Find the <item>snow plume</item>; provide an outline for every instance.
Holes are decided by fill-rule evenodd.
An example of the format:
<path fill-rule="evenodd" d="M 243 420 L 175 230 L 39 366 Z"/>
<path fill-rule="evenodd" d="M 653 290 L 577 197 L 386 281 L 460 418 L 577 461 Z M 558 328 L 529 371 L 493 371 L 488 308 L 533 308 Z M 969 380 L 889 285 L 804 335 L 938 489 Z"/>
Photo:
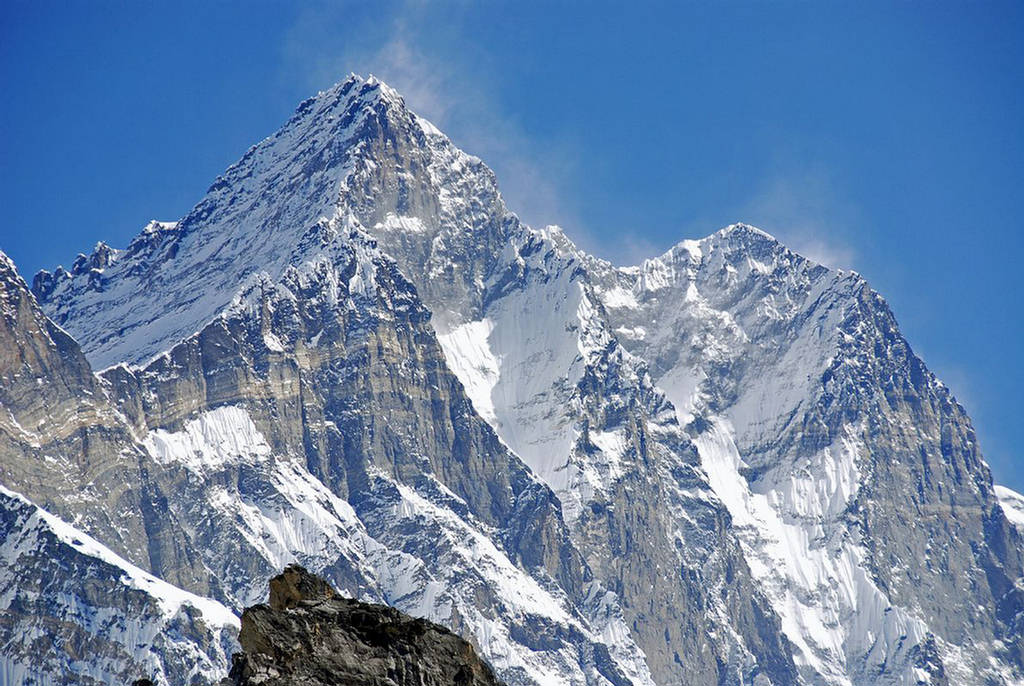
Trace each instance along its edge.
<path fill-rule="evenodd" d="M 843 197 L 833 174 L 825 170 L 805 169 L 778 174 L 764 183 L 740 209 L 737 219 L 762 228 L 781 240 L 799 254 L 817 263 L 834 268 L 850 268 L 855 262 L 856 252 L 844 237 L 850 235 L 856 222 L 857 211 Z"/>
<path fill-rule="evenodd" d="M 555 223 L 572 228 L 574 238 L 579 239 L 582 224 L 574 203 L 567 203 L 569 181 L 576 175 L 575 156 L 568 141 L 541 140 L 527 134 L 522 123 L 507 111 L 495 89 L 495 69 L 480 52 L 467 47 L 466 8 L 460 5 L 430 6 L 417 0 L 386 3 L 370 17 L 362 17 L 350 8 L 333 3 L 315 3 L 306 7 L 291 28 L 285 47 L 286 69 L 290 76 L 309 79 L 307 90 L 323 89 L 351 71 L 366 76 L 373 73 L 400 92 L 411 109 L 440 128 L 461 148 L 482 156 L 497 174 L 510 207 L 533 227 Z M 361 22 L 360 41 L 338 44 L 334 27 L 354 22 Z M 591 248 L 585 237 L 579 244 Z"/>

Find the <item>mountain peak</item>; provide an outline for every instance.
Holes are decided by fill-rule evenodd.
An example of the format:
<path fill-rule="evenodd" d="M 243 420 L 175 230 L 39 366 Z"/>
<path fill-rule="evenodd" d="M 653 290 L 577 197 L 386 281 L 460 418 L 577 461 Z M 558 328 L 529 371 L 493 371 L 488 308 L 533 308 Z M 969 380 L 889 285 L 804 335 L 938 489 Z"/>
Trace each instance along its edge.
<path fill-rule="evenodd" d="M 774 236 L 763 230 L 748 224 L 741 222 L 736 222 L 721 229 L 711 236 L 716 237 L 749 237 L 778 243 L 779 241 Z"/>
<path fill-rule="evenodd" d="M 35 282 L 37 298 L 59 322 L 67 325 L 97 367 L 142 362 L 198 330 L 230 301 L 241 283 L 259 271 L 276 278 L 288 265 L 306 258 L 301 248 L 305 233 L 322 219 L 349 215 L 369 226 L 390 214 L 405 215 L 420 207 L 435 207 L 439 202 L 430 172 L 437 151 L 445 145 L 442 134 L 410 111 L 399 93 L 377 77 L 352 75 L 301 103 L 291 118 L 277 131 L 252 147 L 212 183 L 203 199 L 177 223 L 150 222 L 123 252 L 105 248 L 91 256 L 79 256 L 71 273 L 40 274 Z M 113 305 L 127 297 L 147 302 L 147 312 Z M 186 284 L 197 278 L 204 278 L 204 292 L 192 290 Z"/>
<path fill-rule="evenodd" d="M 369 89 L 375 90 L 379 93 L 379 97 L 399 101 L 404 105 L 404 100 L 398 91 L 371 73 L 364 81 L 364 85 Z"/>
<path fill-rule="evenodd" d="M 13 261 L 3 250 L 0 250 L 0 276 L 7 274 L 16 274 L 17 270 Z"/>
<path fill-rule="evenodd" d="M 372 74 L 366 77 L 352 73 L 344 79 L 300 103 L 290 124 L 298 118 L 304 119 L 310 114 L 321 120 L 325 119 L 329 121 L 332 115 L 336 116 L 346 112 L 375 108 L 380 105 L 397 108 L 398 112 L 407 110 L 405 100 L 398 91 Z"/>

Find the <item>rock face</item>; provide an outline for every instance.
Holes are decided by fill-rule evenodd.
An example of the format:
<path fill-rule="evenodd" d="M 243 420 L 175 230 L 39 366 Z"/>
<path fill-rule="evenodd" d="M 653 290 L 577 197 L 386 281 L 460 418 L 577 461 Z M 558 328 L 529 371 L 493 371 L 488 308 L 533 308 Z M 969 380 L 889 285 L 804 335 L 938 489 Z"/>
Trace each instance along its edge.
<path fill-rule="evenodd" d="M 90 643 L 90 617 L 147 618 L 135 631 L 157 638 L 174 616 L 138 610 L 163 596 L 124 596 L 118 584 L 144 573 L 234 613 L 264 598 L 265 579 L 297 561 L 347 597 L 385 605 L 446 627 L 468 640 L 508 685 L 743 684 L 1009 684 L 1024 678 L 1024 592 L 1020 496 L 993 486 L 966 413 L 912 352 L 884 301 L 859 276 L 815 265 L 756 229 L 738 224 L 633 267 L 616 267 L 581 252 L 558 228 L 528 228 L 505 206 L 492 172 L 407 108 L 399 95 L 376 79 L 351 78 L 301 104 L 289 121 L 225 172 L 187 216 L 174 223 L 153 222 L 123 251 L 104 246 L 34 280 L 31 293 L 8 259 L 0 257 L 0 482 L 17 502 L 48 512 L 139 574 L 54 566 L 12 544 L 2 562 L 10 583 L 72 594 L 76 607 L 21 598 L 19 628 L 66 622 L 83 630 L 72 648 L 46 654 L 51 673 L 102 664 L 120 648 Z M 216 636 L 206 622 L 166 643 L 142 641 L 108 673 L 145 661 L 156 684 L 179 683 L 181 655 L 205 655 L 204 667 L 187 677 L 200 684 L 225 663 L 226 623 Z M 0 675 L 20 684 L 29 644 L 8 641 L 0 652 Z M 5 541 L 33 541 L 28 517 L 9 516 Z"/>
<path fill-rule="evenodd" d="M 572 684 L 614 677 L 649 681 L 642 656 L 626 632 L 614 595 L 597 582 L 567 537 L 556 498 L 497 440 L 489 426 L 473 413 L 458 381 L 447 369 L 414 289 L 364 234 L 333 221 L 312 227 L 322 256 L 286 273 L 278 284 L 257 277 L 213 323 L 143 368 L 115 367 L 104 372 L 94 403 L 104 406 L 132 440 L 111 459 L 139 470 L 119 486 L 158 494 L 151 532 L 161 555 L 140 560 L 150 571 L 197 563 L 215 584 L 218 598 L 236 609 L 255 601 L 265 578 L 289 562 L 300 560 L 322 572 L 350 595 L 397 606 L 477 636 L 511 683 L 533 683 L 545 674 L 560 673 Z M 12 454 L 12 465 L 26 463 L 43 472 L 42 485 L 70 480 L 65 461 Z M 55 510 L 74 514 L 80 494 L 54 488 Z M 14 272 L 10 288 L 32 309 L 36 304 Z M 120 483 L 99 480 L 91 486 L 102 495 Z M 179 546 L 163 545 L 172 536 L 185 542 Z M 58 653 L 54 663 L 74 659 Z"/>
<path fill-rule="evenodd" d="M 687 241 L 638 268 L 616 269 L 592 262 L 606 310 L 628 349 L 651 362 L 654 379 L 674 403 L 680 422 L 688 425 L 716 491 L 728 507 L 750 564 L 772 599 L 809 681 L 820 673 L 834 682 L 886 683 L 903 679 L 893 665 L 902 664 L 916 677 L 936 683 L 998 682 L 1021 668 L 1022 541 L 1003 513 L 965 411 L 911 350 L 883 299 L 855 273 L 828 270 L 795 254 L 761 231 L 738 224 L 701 241 Z"/>
<path fill-rule="evenodd" d="M 247 608 L 242 616 L 242 627 L 239 637 L 244 652 L 234 654 L 230 677 L 224 682 L 233 686 L 315 686 L 337 684 L 373 686 L 386 683 L 398 686 L 501 686 L 490 667 L 478 657 L 472 645 L 445 628 L 427 621 L 410 617 L 390 607 L 364 603 L 339 596 L 325 581 L 294 564 L 271 580 L 269 603 Z"/>
<path fill-rule="evenodd" d="M 0 667 L 0 684 L 15 684 L 96 686 L 113 683 L 129 683 L 139 674 L 151 674 L 164 684 L 208 684 L 216 681 L 234 647 L 239 622 L 230 609 L 216 602 L 178 589 L 136 567 L 93 538 L 0 485 L 0 639 L 4 647 Z"/>

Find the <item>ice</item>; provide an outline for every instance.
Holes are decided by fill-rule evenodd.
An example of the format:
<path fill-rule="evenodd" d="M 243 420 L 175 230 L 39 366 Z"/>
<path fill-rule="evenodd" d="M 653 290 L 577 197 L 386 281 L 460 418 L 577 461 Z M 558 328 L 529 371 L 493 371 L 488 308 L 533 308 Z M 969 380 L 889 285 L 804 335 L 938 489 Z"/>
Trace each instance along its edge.
<path fill-rule="evenodd" d="M 400 496 L 387 519 L 387 526 L 397 532 L 415 531 L 421 526 L 433 533 L 432 547 L 443 563 L 409 554 L 392 546 L 402 541 L 386 531 L 380 541 L 372 535 L 349 503 L 337 497 L 299 462 L 275 454 L 244 407 L 226 406 L 199 414 L 176 432 L 153 430 L 144 444 L 160 464 L 180 465 L 211 479 L 218 469 L 245 461 L 248 471 L 256 470 L 278 498 L 256 499 L 239 491 L 229 480 L 218 477 L 208 492 L 209 502 L 223 522 L 230 522 L 258 555 L 276 570 L 297 559 L 314 568 L 338 563 L 340 556 L 377 583 L 377 594 L 365 599 L 383 600 L 412 615 L 447 624 L 457 615 L 496 667 L 523 670 L 539 684 L 583 686 L 577 656 L 563 647 L 540 650 L 523 645 L 513 634 L 513 624 L 535 622 L 539 618 L 607 645 L 639 684 L 653 684 L 639 652 L 615 611 L 604 607 L 592 629 L 562 593 L 550 591 L 527 572 L 516 566 L 492 540 L 494 534 L 373 467 L 372 478 L 390 483 Z M 468 581 L 481 579 L 490 593 L 497 594 L 505 614 L 494 618 L 477 609 L 475 591 Z M 453 502 L 463 502 L 435 478 L 433 487 Z M 262 588 L 239 600 L 244 603 L 261 602 Z"/>
<path fill-rule="evenodd" d="M 157 462 L 163 464 L 178 462 L 197 472 L 219 468 L 226 464 L 254 460 L 269 455 L 271 450 L 244 409 L 233 406 L 225 406 L 202 414 L 186 423 L 183 431 L 175 432 L 158 429 L 150 432 L 143 443 Z"/>
<path fill-rule="evenodd" d="M 307 101 L 278 133 L 255 146 L 210 187 L 208 194 L 187 217 L 176 223 L 151 222 L 120 257 L 105 270 L 100 289 L 88 283 L 85 276 L 62 279 L 42 305 L 51 317 L 66 322 L 70 334 L 79 342 L 94 368 L 101 369 L 121 363 L 138 364 L 150 359 L 201 329 L 229 305 L 242 284 L 257 270 L 277 278 L 290 263 L 303 234 L 322 217 L 335 216 L 345 192 L 344 186 L 361 148 L 353 139 L 363 122 L 374 113 L 365 103 L 380 99 L 397 102 L 401 97 L 377 80 L 354 77 Z M 343 152 L 345 159 L 317 170 L 312 176 L 305 174 L 313 158 Z M 343 128 L 324 123 L 347 121 Z M 170 259 L 171 255 L 188 255 L 188 259 Z"/>
<path fill-rule="evenodd" d="M 835 685 L 851 685 L 851 675 L 863 668 L 856 663 L 866 655 L 869 664 L 878 666 L 907 659 L 905 651 L 928 635 L 926 624 L 890 603 L 863 566 L 867 555 L 855 540 L 841 539 L 838 545 L 827 540 L 830 521 L 839 516 L 856 493 L 858 480 L 856 457 L 858 447 L 852 437 L 819 452 L 812 465 L 751 488 L 741 473 L 744 465 L 732 437 L 732 428 L 727 420 L 718 419 L 695 440 L 715 493 L 723 500 L 738 527 L 751 570 L 763 586 L 780 615 L 784 632 L 798 649 L 797 660 Z"/>
<path fill-rule="evenodd" d="M 44 307 L 67 325 L 97 367 L 150 360 L 230 308 L 258 308 L 263 286 L 286 295 L 278 280 L 291 269 L 309 275 L 337 258 L 322 243 L 349 243 L 355 260 L 344 284 L 332 283 L 327 297 L 353 296 L 352 309 L 374 302 L 381 256 L 369 235 L 409 249 L 408 265 L 426 264 L 409 278 L 446 278 L 452 267 L 467 267 L 466 291 L 449 301 L 428 303 L 446 362 L 462 383 L 475 410 L 530 469 L 556 492 L 571 528 L 583 504 L 630 471 L 631 435 L 621 424 L 602 425 L 606 408 L 630 393 L 652 397 L 646 435 L 687 445 L 680 425 L 693 434 L 710 490 L 699 484 L 682 495 L 729 511 L 749 565 L 795 646 L 804 672 L 831 684 L 849 684 L 851 675 L 902 663 L 928 629 L 909 609 L 894 607 L 872 579 L 858 529 L 842 518 L 859 494 L 862 446 L 855 437 L 862 427 L 847 425 L 831 444 L 798 457 L 769 450 L 818 401 L 820 380 L 833 365 L 858 365 L 836 353 L 857 339 L 839 328 L 849 312 L 838 306 L 866 293 L 857 274 L 825 270 L 787 251 L 759 229 L 736 223 L 700 241 L 682 241 L 661 256 L 621 269 L 582 254 L 557 226 L 530 230 L 505 210 L 489 169 L 453 146 L 428 120 L 409 114 L 425 177 L 410 168 L 397 171 L 394 188 L 365 190 L 356 169 L 379 169 L 384 162 L 356 135 L 388 107 L 402 107 L 401 96 L 373 77 L 353 77 L 305 102 L 281 131 L 261 142 L 215 182 L 202 202 L 180 222 L 150 223 L 126 250 L 113 252 L 108 266 L 82 277 L 58 269 Z M 476 573 L 494 585 L 517 622 L 536 617 L 605 636 L 629 664 L 628 628 L 618 619 L 587 625 L 557 594 L 509 561 L 491 542 L 493 533 L 402 483 L 394 516 L 407 525 L 438 524 L 450 549 L 449 568 L 437 569 L 370 536 L 364 523 L 293 456 L 275 456 L 244 407 L 221 407 L 189 419 L 178 431 L 152 430 L 144 443 L 160 466 L 183 467 L 202 480 L 242 463 L 260 466 L 281 506 L 271 506 L 218 482 L 209 488 L 211 503 L 272 566 L 303 556 L 345 555 L 379 583 L 381 596 L 413 612 L 442 619 L 457 611 L 498 665 L 521 668 L 539 682 L 569 682 L 551 667 L 564 657 L 536 656 L 510 638 L 507 621 L 474 613 L 469 591 L 454 587 Z M 598 394 L 607 403 L 588 417 L 580 407 L 582 380 L 608 383 Z M 1022 527 L 1024 498 L 996 486 L 1007 519 Z M 372 196 L 397 197 L 388 207 L 348 207 L 348 198 Z M 282 355 L 290 345 L 269 330 L 262 334 L 267 350 Z M 953 646 L 942 646 L 952 667 L 970 664 Z M 655 467 L 667 470 L 683 465 L 668 454 Z M 365 234 L 355 218 L 357 208 L 371 226 Z M 681 526 L 690 514 L 682 508 L 672 514 Z"/>

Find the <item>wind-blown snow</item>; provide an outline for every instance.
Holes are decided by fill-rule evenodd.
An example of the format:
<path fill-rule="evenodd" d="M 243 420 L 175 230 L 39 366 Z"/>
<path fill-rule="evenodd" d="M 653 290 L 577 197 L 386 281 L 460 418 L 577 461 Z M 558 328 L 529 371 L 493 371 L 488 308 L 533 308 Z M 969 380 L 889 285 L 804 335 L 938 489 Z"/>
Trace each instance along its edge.
<path fill-rule="evenodd" d="M 1004 486 L 998 484 L 993 487 L 1007 519 L 1024 533 L 1024 495 Z"/>

